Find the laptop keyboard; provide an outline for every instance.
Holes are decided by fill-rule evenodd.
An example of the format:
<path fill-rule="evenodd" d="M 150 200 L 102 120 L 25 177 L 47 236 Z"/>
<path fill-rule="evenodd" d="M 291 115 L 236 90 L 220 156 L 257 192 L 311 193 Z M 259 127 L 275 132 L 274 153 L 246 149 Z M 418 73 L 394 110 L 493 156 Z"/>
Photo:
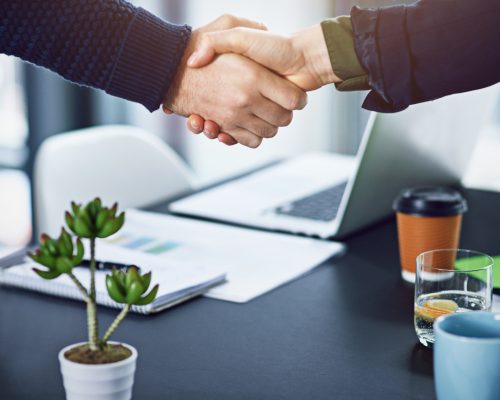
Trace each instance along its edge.
<path fill-rule="evenodd" d="M 347 184 L 347 181 L 334 186 L 282 206 L 276 207 L 273 211 L 277 214 L 309 219 L 319 221 L 329 222 L 335 219 Z"/>

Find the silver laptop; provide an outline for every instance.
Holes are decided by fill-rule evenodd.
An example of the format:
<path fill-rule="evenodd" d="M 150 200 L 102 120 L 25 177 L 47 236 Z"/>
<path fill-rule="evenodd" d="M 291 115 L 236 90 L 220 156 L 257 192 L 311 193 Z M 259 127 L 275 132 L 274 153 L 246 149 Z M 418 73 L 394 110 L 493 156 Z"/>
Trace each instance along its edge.
<path fill-rule="evenodd" d="M 346 236 L 391 214 L 393 200 L 402 188 L 426 185 L 455 185 L 459 183 L 471 156 L 479 134 L 492 112 L 498 88 L 493 88 L 452 96 L 432 102 L 417 105 L 397 114 L 371 114 L 357 156 L 353 157 L 327 153 L 312 153 L 293 158 L 247 176 L 179 200 L 170 205 L 170 212 L 262 228 L 325 238 Z"/>

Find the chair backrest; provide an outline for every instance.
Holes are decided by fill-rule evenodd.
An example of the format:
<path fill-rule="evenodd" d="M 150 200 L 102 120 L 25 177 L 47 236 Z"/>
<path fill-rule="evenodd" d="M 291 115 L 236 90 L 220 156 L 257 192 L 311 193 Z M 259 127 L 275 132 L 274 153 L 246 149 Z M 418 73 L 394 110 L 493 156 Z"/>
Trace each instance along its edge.
<path fill-rule="evenodd" d="M 35 161 L 34 177 L 35 205 L 37 232 L 46 232 L 52 235 L 57 234 L 63 224 L 64 211 L 68 209 L 71 201 L 85 202 L 99 196 L 105 204 L 118 201 L 121 209 L 132 207 L 143 207 L 163 200 L 189 190 L 193 188 L 194 177 L 180 158 L 162 141 L 151 133 L 135 127 L 128 126 L 110 125 L 69 132 L 50 137 L 41 146 Z"/>

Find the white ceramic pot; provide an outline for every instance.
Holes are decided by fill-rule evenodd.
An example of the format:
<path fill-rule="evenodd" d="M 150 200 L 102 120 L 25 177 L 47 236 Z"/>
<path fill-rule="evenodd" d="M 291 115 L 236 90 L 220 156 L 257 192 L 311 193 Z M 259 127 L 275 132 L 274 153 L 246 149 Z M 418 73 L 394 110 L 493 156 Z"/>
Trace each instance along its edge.
<path fill-rule="evenodd" d="M 113 363 L 93 365 L 76 363 L 65 358 L 64 353 L 70 349 L 84 343 L 78 343 L 66 347 L 61 350 L 58 355 L 67 400 L 130 400 L 132 397 L 132 389 L 134 381 L 134 375 L 136 367 L 137 353 L 135 348 L 127 344 L 119 343 L 131 350 L 132 354 L 128 359 Z M 118 344 L 115 342 L 108 342 L 111 344 Z"/>

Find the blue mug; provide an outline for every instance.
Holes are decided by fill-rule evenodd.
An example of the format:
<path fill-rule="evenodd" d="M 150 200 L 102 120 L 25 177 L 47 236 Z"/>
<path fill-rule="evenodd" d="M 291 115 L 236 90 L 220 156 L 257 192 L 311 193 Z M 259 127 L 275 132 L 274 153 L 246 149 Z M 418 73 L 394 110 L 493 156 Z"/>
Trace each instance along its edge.
<path fill-rule="evenodd" d="M 500 315 L 489 312 L 467 312 L 451 314 L 438 318 L 434 324 L 435 341 L 434 348 L 434 374 L 437 396 L 438 400 L 500 400 Z"/>

